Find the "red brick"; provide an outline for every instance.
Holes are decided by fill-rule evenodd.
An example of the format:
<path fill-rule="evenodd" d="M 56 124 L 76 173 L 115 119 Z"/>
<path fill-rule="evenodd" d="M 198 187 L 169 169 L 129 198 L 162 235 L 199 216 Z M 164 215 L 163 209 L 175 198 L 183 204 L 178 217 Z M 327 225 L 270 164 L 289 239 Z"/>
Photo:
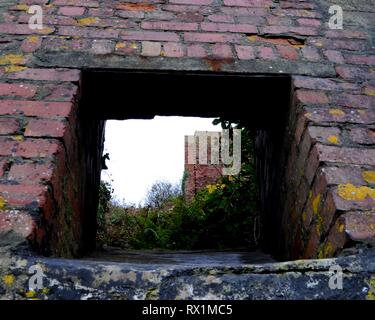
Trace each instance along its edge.
<path fill-rule="evenodd" d="M 345 29 L 341 29 L 343 30 L 328 30 L 325 35 L 328 38 L 339 38 L 358 39 L 366 39 L 366 37 L 365 33 L 358 31 L 349 30 Z"/>
<path fill-rule="evenodd" d="M 339 128 L 332 127 L 328 127 L 308 126 L 308 131 L 313 142 L 319 142 L 325 144 L 332 144 L 339 145 L 342 143 L 341 140 L 341 132 Z M 333 136 L 337 141 L 332 139 Z"/>
<path fill-rule="evenodd" d="M 374 73 L 369 70 L 361 68 L 345 66 L 337 66 L 336 69 L 337 72 L 340 77 L 346 79 L 375 79 L 375 77 Z"/>
<path fill-rule="evenodd" d="M 327 95 L 324 92 L 318 91 L 298 90 L 297 91 L 297 99 L 303 103 L 310 104 L 325 104 L 329 102 Z"/>
<path fill-rule="evenodd" d="M 52 69 L 30 69 L 32 68 L 18 72 L 12 73 L 8 78 L 15 79 L 41 80 L 46 81 L 78 81 L 80 78 L 80 70 L 74 70 Z"/>
<path fill-rule="evenodd" d="M 65 6 L 71 6 L 86 7 L 90 7 L 97 8 L 99 7 L 99 3 L 98 1 L 88 0 L 73 0 L 75 1 L 69 0 L 54 0 L 54 5 Z"/>
<path fill-rule="evenodd" d="M 290 60 L 297 60 L 298 58 L 298 53 L 296 49 L 295 49 L 291 46 L 284 46 L 278 45 L 277 48 L 278 51 L 283 58 Z"/>
<path fill-rule="evenodd" d="M 360 241 L 373 242 L 375 239 L 375 213 L 369 211 L 367 212 L 349 212 L 342 216 L 344 220 L 345 230 L 346 234 L 354 241 Z"/>
<path fill-rule="evenodd" d="M 213 22 L 217 22 L 234 23 L 235 21 L 235 20 L 233 16 L 228 15 L 212 14 L 207 17 L 208 19 L 209 20 Z"/>
<path fill-rule="evenodd" d="M 348 164 L 369 165 L 375 165 L 375 149 L 357 148 L 346 148 L 342 147 L 328 146 L 317 144 L 317 148 L 319 155 L 321 161 L 326 162 L 344 163 Z"/>
<path fill-rule="evenodd" d="M 17 119 L 11 118 L 0 118 L 0 133 L 1 135 L 10 134 L 14 134 L 18 132 L 19 128 L 19 123 Z"/>
<path fill-rule="evenodd" d="M 340 89 L 335 82 L 329 79 L 312 77 L 302 76 L 295 76 L 293 77 L 294 81 L 293 83 L 295 87 L 300 88 L 319 90 L 326 90 L 333 91 L 340 90 Z"/>
<path fill-rule="evenodd" d="M 224 59 L 229 59 L 233 58 L 233 54 L 230 46 L 225 44 L 216 44 L 211 47 L 212 52 L 212 56 L 215 58 Z"/>
<path fill-rule="evenodd" d="M 206 42 L 210 43 L 221 42 L 237 42 L 241 40 L 241 36 L 237 34 L 232 34 L 212 33 L 185 33 L 184 36 L 184 40 L 188 42 Z"/>
<path fill-rule="evenodd" d="M 311 19 L 299 18 L 301 19 L 297 19 L 297 21 L 300 25 L 304 26 L 319 27 L 320 27 L 321 23 L 321 21 L 316 19 Z"/>
<path fill-rule="evenodd" d="M 256 34 L 257 30 L 256 26 L 251 25 L 247 24 L 240 24 L 220 23 L 201 23 L 201 28 L 203 31 L 222 32 L 246 33 L 251 34 Z"/>
<path fill-rule="evenodd" d="M 64 136 L 66 126 L 64 122 L 59 120 L 36 119 L 29 119 L 25 132 L 25 136 L 30 137 L 49 137 L 60 138 Z"/>
<path fill-rule="evenodd" d="M 350 183 L 356 185 L 364 185 L 365 183 L 362 175 L 362 171 L 359 167 L 355 166 L 329 166 L 322 169 L 322 171 L 324 174 L 328 185 L 332 185 L 345 184 Z"/>
<path fill-rule="evenodd" d="M 42 43 L 42 39 L 39 37 L 34 37 L 30 38 L 31 37 L 24 39 L 21 46 L 21 50 L 26 53 L 30 53 L 34 52 L 38 49 L 39 49 Z"/>
<path fill-rule="evenodd" d="M 305 59 L 309 60 L 310 61 L 317 61 L 321 60 L 320 54 L 319 53 L 317 49 L 313 47 L 306 47 L 306 46 L 302 48 L 302 53 Z"/>
<path fill-rule="evenodd" d="M 52 169 L 51 165 L 46 164 L 27 163 L 23 164 L 14 164 L 12 165 L 8 174 L 8 179 L 11 180 L 28 184 L 38 184 L 44 181 L 50 181 L 52 177 Z"/>
<path fill-rule="evenodd" d="M 60 116 L 63 117 L 68 117 L 72 109 L 72 103 L 64 102 L 50 102 L 36 101 L 14 100 L 0 100 L 0 114 L 9 114 L 22 113 L 27 116 L 50 117 Z"/>
<path fill-rule="evenodd" d="M 200 5 L 209 5 L 213 3 L 213 0 L 170 0 L 169 3 L 174 4 L 183 4 Z"/>
<path fill-rule="evenodd" d="M 70 16 L 80 16 L 84 14 L 85 12 L 85 8 L 83 7 L 73 7 L 69 6 L 67 7 L 60 7 L 58 13 L 63 15 Z"/>
<path fill-rule="evenodd" d="M 43 204 L 44 200 L 44 196 L 47 190 L 47 186 L 33 185 L 27 185 L 23 184 L 13 185 L 8 184 L 6 185 L 0 184 L 0 196 L 5 199 L 6 203 L 10 206 L 14 206 L 21 207 L 29 206 L 34 204 L 34 206 L 38 207 Z"/>
<path fill-rule="evenodd" d="M 369 124 L 374 123 L 375 119 L 375 112 L 371 110 L 350 110 L 342 109 L 335 107 L 337 108 L 332 108 L 328 109 L 324 108 L 319 108 L 309 109 L 305 115 L 307 119 L 316 123 L 323 124 L 331 122 L 335 122 L 345 124 L 345 123 L 364 124 Z"/>
<path fill-rule="evenodd" d="M 340 51 L 332 50 L 327 50 L 325 51 L 324 52 L 325 57 L 326 56 L 328 60 L 335 63 L 342 64 L 344 63 L 344 58 Z"/>
<path fill-rule="evenodd" d="M 119 35 L 119 30 L 109 29 L 96 28 L 90 27 L 91 28 L 86 27 L 66 26 L 60 26 L 58 29 L 58 34 L 62 36 L 71 36 L 87 38 L 112 38 L 117 39 Z"/>
<path fill-rule="evenodd" d="M 144 56 L 148 56 L 150 57 L 155 56 L 159 56 L 161 53 L 161 43 L 159 42 L 155 42 L 143 41 L 142 44 L 142 50 L 141 55 Z"/>
<path fill-rule="evenodd" d="M 224 4 L 227 6 L 249 7 L 264 7 L 272 5 L 274 3 L 270 0 L 224 0 Z"/>
<path fill-rule="evenodd" d="M 271 47 L 261 46 L 257 46 L 256 48 L 258 55 L 259 58 L 267 60 L 274 60 L 276 59 L 276 55 L 275 55 L 273 50 Z"/>
<path fill-rule="evenodd" d="M 253 47 L 249 46 L 245 46 L 237 45 L 235 47 L 237 55 L 240 60 L 250 60 L 255 59 L 255 55 L 254 52 Z"/>
<path fill-rule="evenodd" d="M 180 57 L 184 56 L 184 48 L 181 44 L 177 43 L 165 43 L 163 47 L 165 56 L 170 57 Z"/>
<path fill-rule="evenodd" d="M 37 87 L 32 85 L 26 84 L 16 84 L 0 83 L 0 96 L 13 96 L 27 98 L 31 98 L 35 96 L 37 89 Z"/>
<path fill-rule="evenodd" d="M 187 55 L 190 57 L 199 58 L 203 58 L 208 56 L 206 49 L 205 50 L 204 46 L 197 44 L 192 45 L 188 46 L 187 51 Z"/>
<path fill-rule="evenodd" d="M 170 32 L 163 32 L 143 31 L 125 31 L 121 33 L 121 38 L 125 40 L 130 40 L 151 41 L 165 41 L 178 42 L 179 38 L 178 34 Z"/>
<path fill-rule="evenodd" d="M 25 238 L 31 237 L 35 227 L 35 223 L 30 215 L 25 211 L 11 210 L 6 211 L 0 211 L 0 232 L 6 232 L 11 231 Z"/>
<path fill-rule="evenodd" d="M 146 21 L 141 23 L 141 28 L 144 29 L 149 29 L 168 30 L 189 31 L 194 31 L 198 29 L 198 24 L 196 23 L 175 22 L 170 22 L 162 21 L 152 22 Z"/>
<path fill-rule="evenodd" d="M 41 158 L 50 157 L 56 154 L 59 150 L 60 146 L 59 142 L 55 140 L 37 139 L 25 139 L 27 140 L 17 143 L 15 155 L 26 158 L 37 158 L 35 157 Z"/>
<path fill-rule="evenodd" d="M 318 33 L 316 28 L 308 27 L 295 27 L 289 26 L 291 27 L 285 26 L 267 26 L 262 28 L 263 33 L 266 34 L 275 35 L 279 35 L 285 33 L 293 33 L 295 34 L 308 36 L 317 35 Z"/>
<path fill-rule="evenodd" d="M 362 109 L 364 108 L 369 109 L 373 109 L 375 105 L 375 96 L 359 95 L 355 95 L 344 93 L 340 93 L 342 94 L 336 94 L 332 96 L 332 102 L 338 105 L 344 106 L 352 108 L 358 108 Z"/>
<path fill-rule="evenodd" d="M 356 55 L 346 55 L 345 57 L 345 61 L 350 64 L 356 64 L 374 66 L 375 64 L 375 56 Z"/>
<path fill-rule="evenodd" d="M 0 135 L 0 156 L 12 156 L 16 149 L 16 143 L 15 141 L 8 137 L 1 137 Z"/>
<path fill-rule="evenodd" d="M 2 34 L 21 35 L 43 34 L 50 34 L 54 32 L 55 30 L 53 27 L 49 26 L 44 26 L 44 29 L 40 30 L 33 30 L 29 28 L 28 24 L 24 24 L 6 23 L 2 23 L 4 24 L 0 24 L 0 29 Z"/>
<path fill-rule="evenodd" d="M 333 195 L 336 209 L 342 211 L 357 211 L 355 210 L 364 211 L 372 211 L 372 213 L 375 206 L 375 198 L 369 195 L 368 195 L 363 199 L 351 199 L 346 197 L 348 196 L 344 196 L 340 193 L 339 189 L 343 187 L 345 188 L 346 185 L 340 185 L 337 187 L 333 188 Z M 353 187 L 354 188 L 358 187 L 360 186 L 355 186 L 351 184 L 349 185 L 351 191 Z M 355 191 L 352 192 L 355 194 Z"/>
<path fill-rule="evenodd" d="M 351 141 L 358 144 L 367 145 L 375 145 L 375 129 L 363 128 L 354 128 L 350 129 L 349 134 Z"/>

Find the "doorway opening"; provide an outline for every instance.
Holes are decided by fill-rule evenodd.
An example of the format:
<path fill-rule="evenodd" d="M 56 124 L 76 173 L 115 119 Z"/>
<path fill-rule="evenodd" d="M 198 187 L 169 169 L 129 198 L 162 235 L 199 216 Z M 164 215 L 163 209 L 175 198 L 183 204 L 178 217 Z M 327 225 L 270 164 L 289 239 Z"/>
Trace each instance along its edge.
<path fill-rule="evenodd" d="M 202 229 L 207 229 L 199 234 L 197 243 L 205 245 L 190 246 L 197 234 L 196 225 L 179 221 L 181 229 L 175 235 L 180 235 L 184 229 L 185 245 L 173 245 L 181 240 L 176 241 L 167 233 L 168 243 L 161 249 L 182 250 L 231 249 L 241 247 L 233 239 L 226 244 L 220 237 L 220 231 L 232 228 L 237 235 L 237 239 L 245 239 L 244 234 L 251 235 L 251 244 L 247 248 L 253 250 L 262 249 L 278 257 L 280 214 L 280 194 L 281 172 L 284 160 L 283 148 L 290 92 L 290 78 L 285 76 L 276 77 L 202 73 L 160 72 L 130 72 L 88 71 L 83 74 L 82 85 L 82 97 L 80 105 L 80 124 L 85 130 L 80 130 L 85 147 L 85 158 L 94 174 L 89 177 L 86 184 L 91 196 L 87 201 L 86 212 L 96 211 L 101 198 L 98 190 L 102 190 L 101 171 L 106 164 L 104 146 L 106 120 L 142 120 L 150 121 L 156 117 L 189 117 L 214 119 L 219 131 L 226 129 L 231 143 L 230 152 L 234 155 L 234 129 L 241 131 L 242 141 L 242 157 L 249 141 L 251 150 L 247 150 L 253 162 L 246 161 L 242 163 L 241 170 L 250 166 L 253 171 L 251 185 L 246 179 L 242 190 L 235 175 L 230 175 L 219 178 L 217 183 L 208 182 L 195 190 L 193 197 L 186 197 L 186 169 L 180 187 L 181 194 L 174 194 L 184 202 L 170 204 L 167 200 L 163 210 L 150 210 L 150 205 L 124 207 L 132 216 L 144 215 L 151 220 L 144 222 L 143 230 L 146 242 L 158 244 L 145 250 L 159 248 L 164 230 L 157 230 L 152 218 L 175 211 L 176 206 L 184 218 L 195 214 L 201 217 L 207 216 L 210 210 L 219 215 L 238 212 L 240 207 L 244 209 L 240 214 L 244 215 L 247 209 L 250 216 L 257 212 L 245 233 L 237 233 L 238 224 L 237 220 L 214 219 L 213 213 L 209 224 L 204 221 Z M 96 235 L 98 225 L 100 230 L 100 215 L 94 218 L 88 213 L 89 226 Z M 134 219 L 126 224 L 129 215 L 125 217 L 124 230 L 130 233 L 136 229 Z M 135 139 L 131 135 L 120 139 Z M 114 218 L 114 224 L 121 223 Z M 98 259 L 96 254 L 90 256 Z M 118 251 L 115 255 L 122 256 Z M 190 177 L 196 168 L 190 172 Z"/>

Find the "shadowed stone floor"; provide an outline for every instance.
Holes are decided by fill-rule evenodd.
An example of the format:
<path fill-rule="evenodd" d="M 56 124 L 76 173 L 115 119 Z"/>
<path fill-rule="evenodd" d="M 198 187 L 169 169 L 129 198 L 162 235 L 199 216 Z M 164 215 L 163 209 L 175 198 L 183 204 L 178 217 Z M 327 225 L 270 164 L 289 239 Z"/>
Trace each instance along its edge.
<path fill-rule="evenodd" d="M 253 264 L 270 263 L 275 261 L 271 256 L 259 251 L 254 251 L 250 252 L 243 250 L 229 251 L 231 250 L 219 251 L 208 250 L 184 251 L 183 250 L 177 251 L 145 250 L 127 250 L 110 247 L 96 251 L 83 259 L 110 262 L 119 262 L 135 264 L 169 265 L 190 266 L 238 266 L 246 264 Z"/>

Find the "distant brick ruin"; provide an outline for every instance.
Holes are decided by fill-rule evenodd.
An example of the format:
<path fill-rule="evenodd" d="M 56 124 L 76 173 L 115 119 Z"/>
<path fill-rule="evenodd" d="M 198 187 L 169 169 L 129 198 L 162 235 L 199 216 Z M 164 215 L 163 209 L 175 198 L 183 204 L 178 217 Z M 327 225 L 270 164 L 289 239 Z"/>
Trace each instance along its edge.
<path fill-rule="evenodd" d="M 195 163 L 190 163 L 189 158 L 189 152 L 192 151 L 188 141 L 188 136 L 185 136 L 185 154 L 184 177 L 184 195 L 187 200 L 191 200 L 198 191 L 210 184 L 215 184 L 222 175 L 222 164 L 213 164 L 211 160 L 211 140 L 208 136 L 207 153 L 207 163 L 205 164 L 199 162 L 199 152 L 196 151 Z M 195 146 L 199 146 L 199 139 L 196 133 L 195 136 L 196 140 Z"/>

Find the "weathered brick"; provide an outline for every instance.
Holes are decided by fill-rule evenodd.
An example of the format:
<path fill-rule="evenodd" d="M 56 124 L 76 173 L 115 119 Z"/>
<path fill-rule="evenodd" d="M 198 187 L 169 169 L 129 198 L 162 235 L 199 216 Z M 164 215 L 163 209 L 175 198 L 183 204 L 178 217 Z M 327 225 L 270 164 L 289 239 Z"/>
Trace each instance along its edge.
<path fill-rule="evenodd" d="M 308 131 L 310 135 L 313 142 L 318 142 L 326 144 L 340 145 L 341 143 L 341 132 L 339 128 L 331 127 L 326 127 L 308 126 Z"/>
<path fill-rule="evenodd" d="M 322 169 L 322 171 L 324 174 L 328 185 L 334 185 L 350 183 L 357 185 L 364 185 L 365 183 L 363 178 L 362 171 L 359 167 L 355 166 L 328 166 Z"/>
<path fill-rule="evenodd" d="M 349 212 L 342 216 L 343 222 L 345 226 L 345 231 L 352 241 L 358 241 L 373 242 L 375 239 L 375 214 L 372 210 L 367 212 Z"/>
<path fill-rule="evenodd" d="M 37 208 L 44 203 L 44 196 L 47 191 L 47 186 L 19 184 L 15 185 L 6 184 L 8 185 L 0 184 L 0 195 L 6 202 L 10 206 L 20 207 L 33 206 Z"/>
<path fill-rule="evenodd" d="M 344 106 L 352 108 L 369 109 L 373 109 L 375 105 L 375 96 L 359 95 L 355 95 L 344 93 L 339 93 L 341 94 L 336 94 L 332 96 L 332 102 L 338 105 Z"/>
<path fill-rule="evenodd" d="M 161 43 L 159 42 L 155 42 L 143 41 L 142 44 L 142 50 L 141 54 L 144 56 L 159 56 L 161 52 Z"/>
<path fill-rule="evenodd" d="M 351 141 L 357 144 L 366 145 L 375 145 L 375 129 L 365 128 L 351 128 L 349 132 L 349 134 Z"/>
<path fill-rule="evenodd" d="M 278 51 L 283 58 L 290 60 L 297 60 L 298 58 L 298 53 L 296 49 L 291 46 L 286 46 L 278 45 L 277 48 Z"/>
<path fill-rule="evenodd" d="M 296 91 L 297 99 L 303 103 L 310 104 L 325 104 L 329 102 L 327 95 L 324 92 L 318 91 L 298 90 Z"/>
<path fill-rule="evenodd" d="M 224 4 L 227 6 L 249 7 L 264 7 L 269 6 L 273 3 L 272 2 L 271 0 L 224 0 Z"/>
<path fill-rule="evenodd" d="M 262 32 L 265 34 L 274 35 L 284 34 L 282 33 L 288 34 L 288 33 L 301 35 L 308 36 L 317 35 L 318 33 L 316 28 L 310 27 L 297 27 L 289 26 L 291 27 L 285 26 L 267 26 L 262 28 Z"/>
<path fill-rule="evenodd" d="M 49 137 L 60 138 L 64 136 L 66 124 L 63 121 L 59 120 L 37 119 L 30 119 L 27 124 L 25 132 L 25 136 L 30 137 Z"/>
<path fill-rule="evenodd" d="M 78 81 L 80 78 L 80 70 L 74 70 L 52 69 L 34 69 L 30 68 L 25 70 L 13 73 L 8 78 L 15 79 L 40 80 L 47 81 Z"/>
<path fill-rule="evenodd" d="M 297 21 L 300 25 L 304 26 L 319 27 L 321 25 L 321 21 L 317 19 L 313 19 L 299 18 L 301 19 L 297 19 Z"/>
<path fill-rule="evenodd" d="M 340 64 L 344 63 L 344 58 L 341 52 L 340 51 L 332 50 L 327 50 L 323 52 L 325 53 L 324 54 L 327 59 L 332 62 Z"/>
<path fill-rule="evenodd" d="M 259 58 L 267 60 L 274 60 L 277 58 L 272 48 L 270 47 L 262 46 L 258 46 L 256 47 L 257 53 Z"/>
<path fill-rule="evenodd" d="M 0 100 L 0 114 L 9 114 L 22 113 L 27 116 L 50 117 L 60 116 L 63 117 L 68 117 L 72 109 L 72 103 L 64 102 L 49 102 L 37 101 L 15 100 Z"/>
<path fill-rule="evenodd" d="M 13 97 L 31 98 L 35 95 L 37 91 L 37 87 L 33 85 L 25 84 L 16 84 L 0 83 L 0 96 L 6 96 L 10 97 L 15 96 Z"/>
<path fill-rule="evenodd" d="M 23 24 L 7 23 L 4 23 L 0 24 L 0 29 L 2 34 L 21 35 L 26 35 L 39 34 L 41 35 L 50 34 L 56 31 L 55 30 L 54 28 L 50 26 L 44 26 L 44 28 L 40 30 L 41 29 L 34 30 L 30 28 L 29 28 L 28 24 Z"/>
<path fill-rule="evenodd" d="M 250 60 L 255 59 L 255 55 L 254 52 L 253 47 L 249 46 L 246 46 L 236 45 L 235 48 L 237 55 L 240 60 Z"/>
<path fill-rule="evenodd" d="M 26 239 L 27 238 L 31 237 L 35 227 L 35 223 L 31 216 L 27 211 L 11 210 L 5 211 L 0 211 L 0 232 L 5 233 L 11 231 L 20 236 Z"/>
<path fill-rule="evenodd" d="M 326 162 L 330 162 L 350 164 L 367 165 L 375 165 L 375 149 L 357 148 L 350 148 L 342 147 L 328 146 L 317 144 L 317 148 L 319 155 L 321 161 Z"/>
<path fill-rule="evenodd" d="M 337 65 L 336 70 L 339 76 L 345 79 L 375 79 L 375 77 L 374 73 L 367 69 L 354 67 L 344 66 L 338 66 Z"/>
<path fill-rule="evenodd" d="M 224 59 L 229 59 L 233 58 L 233 55 L 232 50 L 230 46 L 225 44 L 216 44 L 211 47 L 212 52 L 212 56 L 215 58 Z"/>
<path fill-rule="evenodd" d="M 206 49 L 205 50 L 204 46 L 198 44 L 195 44 L 188 46 L 187 51 L 187 55 L 190 57 L 199 58 L 203 58 L 208 56 Z"/>
<path fill-rule="evenodd" d="M 184 56 L 185 49 L 184 48 L 181 44 L 177 43 L 165 43 L 163 46 L 164 54 L 165 56 L 170 57 L 180 57 Z"/>
<path fill-rule="evenodd" d="M 141 28 L 146 29 L 168 30 L 189 31 L 194 31 L 198 29 L 198 24 L 196 23 L 175 22 L 159 21 L 155 21 L 151 22 L 149 21 L 145 21 L 141 23 Z"/>
<path fill-rule="evenodd" d="M 238 42 L 241 40 L 241 36 L 237 34 L 233 34 L 213 33 L 185 33 L 184 36 L 184 40 L 188 42 L 206 42 L 210 43 L 223 42 Z"/>
<path fill-rule="evenodd" d="M 75 16 L 80 16 L 84 14 L 85 12 L 85 8 L 83 7 L 77 7 L 68 6 L 64 7 L 60 7 L 58 13 L 63 15 L 77 17 Z"/>
<path fill-rule="evenodd" d="M 247 24 L 240 24 L 220 23 L 201 23 L 201 28 L 203 31 L 222 32 L 223 32 L 246 33 L 251 34 L 251 33 L 256 34 L 257 30 L 256 26 L 251 25 Z"/>
<path fill-rule="evenodd" d="M 178 34 L 170 32 L 160 32 L 154 31 L 156 32 L 150 31 L 125 31 L 121 33 L 121 38 L 125 40 L 130 40 L 151 41 L 163 41 L 178 42 L 179 38 Z"/>
<path fill-rule="evenodd" d="M 34 52 L 38 49 L 39 49 L 42 43 L 42 39 L 40 37 L 36 36 L 31 36 L 22 41 L 21 50 L 26 53 L 29 53 Z"/>
<path fill-rule="evenodd" d="M 38 184 L 44 181 L 50 181 L 52 177 L 53 167 L 49 164 L 27 163 L 22 164 L 13 164 L 10 169 L 8 175 L 8 179 L 11 180 L 26 184 Z"/>
<path fill-rule="evenodd" d="M 176 4 L 183 4 L 200 5 L 209 5 L 213 3 L 213 0 L 170 0 L 169 3 Z"/>
<path fill-rule="evenodd" d="M 304 58 L 310 61 L 317 61 L 321 60 L 321 57 L 317 49 L 313 47 L 305 47 L 303 48 L 302 49 L 302 53 L 304 57 Z"/>
<path fill-rule="evenodd" d="M 356 64 L 374 66 L 375 64 L 375 56 L 359 55 L 345 55 L 345 61 L 350 64 Z"/>
<path fill-rule="evenodd" d="M 15 155 L 26 158 L 33 158 L 37 157 L 41 158 L 50 157 L 56 154 L 59 150 L 60 146 L 59 142 L 55 140 L 37 139 L 27 139 L 24 141 L 18 142 L 16 148 Z"/>
<path fill-rule="evenodd" d="M 13 118 L 0 118 L 0 133 L 1 135 L 12 134 L 16 134 L 18 131 L 20 126 L 18 120 Z M 0 105 L 1 107 L 1 103 Z M 0 111 L 1 113 L 1 109 Z"/>

